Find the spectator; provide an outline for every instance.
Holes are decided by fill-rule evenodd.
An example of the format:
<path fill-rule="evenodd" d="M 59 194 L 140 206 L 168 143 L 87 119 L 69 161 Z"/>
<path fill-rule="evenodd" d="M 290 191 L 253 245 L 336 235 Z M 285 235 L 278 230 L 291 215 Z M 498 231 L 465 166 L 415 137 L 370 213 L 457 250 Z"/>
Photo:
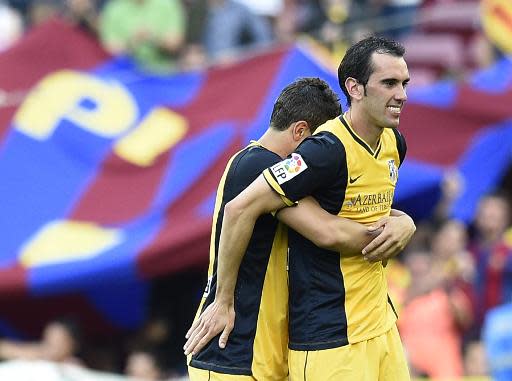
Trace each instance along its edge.
<path fill-rule="evenodd" d="M 79 327 L 76 322 L 72 320 L 63 319 L 61 320 L 55 320 L 47 324 L 43 332 L 41 340 L 38 342 L 25 343 L 8 340 L 0 340 L 0 358 L 7 360 L 19 359 L 30 360 L 43 360 L 61 363 L 83 364 L 77 356 L 81 348 L 81 333 Z"/>
<path fill-rule="evenodd" d="M 401 40 L 414 29 L 418 10 L 423 0 L 388 0 L 383 1 L 383 5 L 380 11 L 380 16 L 382 16 L 386 27 L 378 31 L 389 38 Z"/>
<path fill-rule="evenodd" d="M 65 8 L 64 15 L 70 22 L 84 30 L 96 36 L 98 29 L 98 20 L 99 16 L 98 14 L 99 4 L 97 0 L 65 0 Z"/>
<path fill-rule="evenodd" d="M 253 13 L 261 16 L 270 17 L 277 17 L 280 12 L 284 9 L 285 5 L 285 0 L 261 0 L 257 1 L 245 0 L 233 0 L 239 4 L 243 4 Z"/>
<path fill-rule="evenodd" d="M 425 252 L 410 252 L 406 258 L 406 263 L 411 273 L 411 280 L 398 324 L 405 349 L 408 355 L 412 370 L 433 377 L 457 379 L 463 375 L 463 363 L 461 351 L 461 336 L 459 330 L 459 317 L 464 313 L 458 309 L 464 305 L 464 296 L 454 290 L 447 291 L 443 287 L 443 276 L 432 269 L 432 258 L 430 254 Z"/>
<path fill-rule="evenodd" d="M 156 381 L 163 380 L 167 375 L 160 359 L 161 355 L 155 350 L 148 348 L 134 349 L 128 356 L 126 363 L 125 372 L 126 376 L 141 381 Z"/>
<path fill-rule="evenodd" d="M 184 8 L 180 0 L 108 0 L 101 13 L 100 24 L 100 37 L 106 49 L 114 55 L 131 55 L 145 69 L 155 72 L 168 72 L 176 69 L 177 59 L 184 42 L 186 24 Z"/>
<path fill-rule="evenodd" d="M 208 0 L 184 0 L 184 4 L 188 18 L 185 42 L 182 52 L 180 65 L 182 70 L 194 70 L 204 68 L 208 62 L 204 48 L 204 32 L 207 14 L 208 14 Z"/>
<path fill-rule="evenodd" d="M 482 325 L 486 312 L 493 307 L 512 301 L 512 250 L 506 243 L 504 237 L 505 232 L 510 222 L 510 206 L 507 199 L 503 194 L 497 193 L 486 196 L 481 199 L 477 209 L 476 217 L 474 222 L 475 232 L 475 237 L 470 247 L 475 263 L 476 273 L 473 285 L 475 322 L 471 338 L 479 340 Z"/>
<path fill-rule="evenodd" d="M 30 27 L 39 25 L 44 23 L 50 19 L 57 17 L 62 13 L 63 9 L 63 4 L 58 0 L 40 0 L 36 1 L 31 1 L 28 9 L 27 20 L 28 24 Z"/>
<path fill-rule="evenodd" d="M 319 37 L 318 35 L 319 31 L 326 21 L 327 17 L 324 7 L 322 7 L 321 0 L 294 0 L 294 16 L 293 23 L 297 33 L 305 33 Z"/>
<path fill-rule="evenodd" d="M 210 59 L 228 61 L 234 58 L 237 52 L 242 48 L 266 46 L 272 41 L 272 32 L 270 24 L 263 18 L 251 12 L 247 7 L 232 0 L 208 0 L 209 7 L 204 33 L 206 53 Z"/>
<path fill-rule="evenodd" d="M 295 0 L 260 0 L 256 1 L 250 0 L 234 0 L 234 1 L 247 7 L 251 12 L 259 17 L 263 17 L 271 24 L 275 39 L 281 42 L 291 42 L 295 36 L 295 26 L 294 8 L 296 7 Z"/>
<path fill-rule="evenodd" d="M 450 295 L 453 313 L 458 327 L 461 334 L 469 329 L 474 320 L 471 304 L 471 298 L 472 294 L 471 283 L 474 279 L 475 267 L 472 256 L 467 249 L 468 239 L 465 226 L 460 222 L 453 220 L 448 220 L 439 228 L 433 237 L 431 246 L 432 254 L 432 267 L 431 271 L 435 274 L 439 274 L 439 278 L 441 282 L 440 286 Z"/>
<path fill-rule="evenodd" d="M 437 224 L 441 223 L 449 218 L 454 201 L 459 197 L 464 190 L 465 185 L 463 175 L 455 169 L 450 170 L 446 171 L 441 182 L 441 196 L 436 206 L 431 219 L 433 223 Z"/>
<path fill-rule="evenodd" d="M 321 0 L 320 4 L 323 10 L 325 17 L 325 21 L 319 31 L 319 35 L 320 39 L 329 45 L 333 53 L 337 56 L 343 56 L 351 41 L 355 42 L 358 39 L 351 40 L 346 31 L 345 24 L 348 20 L 350 13 L 351 2 L 346 0 Z"/>
<path fill-rule="evenodd" d="M 461 223 L 455 220 L 449 220 L 442 224 L 432 239 L 432 252 L 434 264 L 440 274 L 443 274 L 446 287 L 451 287 L 455 284 L 461 285 L 463 283 L 468 285 L 472 282 L 475 272 L 475 268 L 472 256 L 467 249 L 468 239 L 465 226 Z"/>

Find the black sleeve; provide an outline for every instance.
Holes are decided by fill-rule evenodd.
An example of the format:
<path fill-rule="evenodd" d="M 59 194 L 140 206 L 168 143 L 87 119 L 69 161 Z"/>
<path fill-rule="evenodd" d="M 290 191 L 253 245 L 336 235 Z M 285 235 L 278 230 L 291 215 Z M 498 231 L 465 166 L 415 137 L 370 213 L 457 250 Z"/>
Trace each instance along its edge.
<path fill-rule="evenodd" d="M 407 150 L 407 147 L 405 139 L 401 133 L 395 128 L 394 127 L 393 131 L 395 135 L 398 153 L 399 153 L 399 158 L 400 160 L 399 167 L 401 166 L 405 158 Z"/>
<path fill-rule="evenodd" d="M 295 202 L 309 195 L 314 194 L 317 189 L 328 187 L 342 176 L 347 176 L 346 169 L 346 156 L 344 147 L 338 138 L 329 132 L 322 132 L 306 139 L 298 148 L 297 150 L 286 159 L 265 170 L 264 173 L 265 178 L 271 187 L 278 193 L 290 201 Z"/>

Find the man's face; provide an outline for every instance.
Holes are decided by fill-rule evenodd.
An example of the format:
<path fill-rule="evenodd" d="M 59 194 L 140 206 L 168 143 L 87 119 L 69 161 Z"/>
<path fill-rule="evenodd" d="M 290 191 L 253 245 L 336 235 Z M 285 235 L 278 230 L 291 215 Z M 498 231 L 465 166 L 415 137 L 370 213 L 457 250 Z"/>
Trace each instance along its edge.
<path fill-rule="evenodd" d="M 398 128 L 401 111 L 407 99 L 406 90 L 406 86 L 409 81 L 409 74 L 406 62 L 402 57 L 397 57 L 387 54 L 373 53 L 372 58 L 373 66 L 374 70 L 370 76 L 366 88 L 366 93 L 362 100 L 362 105 L 367 114 L 368 120 L 373 126 L 384 128 Z"/>
<path fill-rule="evenodd" d="M 484 235 L 484 236 L 501 234 L 507 229 L 509 218 L 507 201 L 499 197 L 490 196 L 481 200 L 478 207 L 476 218 L 476 226 L 480 233 Z"/>

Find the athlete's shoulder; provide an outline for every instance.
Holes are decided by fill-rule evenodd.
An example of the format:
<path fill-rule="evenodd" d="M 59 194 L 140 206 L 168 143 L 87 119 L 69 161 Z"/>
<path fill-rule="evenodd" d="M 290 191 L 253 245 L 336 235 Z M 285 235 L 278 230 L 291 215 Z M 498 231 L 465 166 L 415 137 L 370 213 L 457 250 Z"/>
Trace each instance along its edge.
<path fill-rule="evenodd" d="M 346 153 L 344 145 L 335 134 L 327 130 L 316 133 L 305 139 L 298 147 L 295 152 L 281 163 L 294 178 L 308 167 L 307 176 L 302 176 L 303 178 L 313 176 L 328 176 L 337 174 L 341 168 L 346 167 Z M 301 169 L 299 172 L 299 166 Z"/>
<path fill-rule="evenodd" d="M 397 141 L 404 142 L 405 144 L 405 138 L 403 134 L 399 129 L 395 128 L 391 128 L 389 129 L 385 129 L 388 133 L 389 134 L 394 136 Z"/>
<path fill-rule="evenodd" d="M 396 147 L 399 155 L 400 163 L 400 167 L 403 162 L 405 158 L 407 151 L 407 146 L 406 141 L 403 134 L 397 129 L 395 128 L 391 128 L 392 132 L 388 132 L 393 134 L 396 142 Z"/>
<path fill-rule="evenodd" d="M 345 154 L 345 148 L 343 143 L 333 129 L 323 129 L 319 131 L 318 130 L 311 136 L 305 139 L 298 147 L 297 152 L 302 153 L 307 153 L 322 156 L 329 156 L 332 158 L 339 158 L 340 153 L 343 157 Z"/>
<path fill-rule="evenodd" d="M 352 140 L 350 136 L 351 134 L 351 130 L 346 123 L 343 114 L 337 117 L 328 121 L 319 127 L 315 132 L 314 136 L 329 136 L 337 145 L 342 146 L 350 145 Z"/>
<path fill-rule="evenodd" d="M 268 167 L 280 161 L 281 157 L 274 152 L 267 149 L 257 143 L 253 142 L 242 150 L 236 157 L 233 163 L 233 165 L 240 169 L 250 170 L 253 169 L 259 170 L 259 172 Z"/>
<path fill-rule="evenodd" d="M 318 134 L 325 131 L 333 132 L 337 129 L 341 127 L 342 123 L 340 120 L 341 116 L 327 121 L 316 129 L 315 134 Z"/>
<path fill-rule="evenodd" d="M 231 185 L 231 188 L 240 191 L 246 187 L 251 183 L 267 168 L 281 161 L 281 157 L 275 153 L 263 147 L 256 142 L 252 142 L 252 143 L 236 154 L 235 155 L 228 165 L 226 183 Z"/>

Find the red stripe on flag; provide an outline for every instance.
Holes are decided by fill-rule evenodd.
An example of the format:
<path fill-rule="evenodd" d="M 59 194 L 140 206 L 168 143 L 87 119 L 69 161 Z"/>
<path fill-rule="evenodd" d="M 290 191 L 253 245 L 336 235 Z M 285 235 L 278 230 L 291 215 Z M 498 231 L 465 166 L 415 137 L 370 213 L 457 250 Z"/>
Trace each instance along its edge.
<path fill-rule="evenodd" d="M 415 104 L 410 104 L 406 106 L 401 117 L 400 129 L 404 132 L 408 146 L 408 157 L 439 165 L 454 165 L 468 147 L 478 130 L 503 121 L 510 116 L 510 105 L 512 101 L 512 92 L 497 94 L 485 93 L 463 84 L 459 89 L 455 104 L 447 109 Z M 435 155 L 432 154 L 432 147 L 435 147 Z"/>
<path fill-rule="evenodd" d="M 0 268 L 0 295 L 4 298 L 15 298 L 21 295 L 26 295 L 28 291 L 27 278 L 27 270 L 18 263 L 12 267 L 4 268 Z"/>
<path fill-rule="evenodd" d="M 197 207 L 216 190 L 226 164 L 232 154 L 240 148 L 241 139 L 237 139 L 230 148 L 198 181 L 199 186 L 193 188 L 167 210 L 164 223 L 155 239 L 141 252 L 137 259 L 137 264 L 141 277 L 150 278 L 171 272 L 175 272 L 192 266 L 207 265 L 212 222 L 212 215 L 201 217 L 197 215 Z"/>
<path fill-rule="evenodd" d="M 176 110 L 187 118 L 193 130 L 201 129 L 215 121 L 229 120 L 246 122 L 255 117 L 267 95 L 274 78 L 281 66 L 282 61 L 289 49 L 284 48 L 225 67 L 214 68 L 208 72 L 207 81 L 194 101 Z"/>
<path fill-rule="evenodd" d="M 99 173 L 91 184 L 88 190 L 76 205 L 69 218 L 79 220 L 94 221 L 100 224 L 118 224 L 129 220 L 143 213 L 153 200 L 154 194 L 160 183 L 162 175 L 167 166 L 169 151 L 159 157 L 151 167 L 141 168 L 123 160 L 113 153 L 106 159 Z"/>
<path fill-rule="evenodd" d="M 227 121 L 246 123 L 252 119 L 260 108 L 268 92 L 268 88 L 277 72 L 287 50 L 283 49 L 269 54 L 252 58 L 244 63 L 210 70 L 207 74 L 207 78 L 195 99 L 180 109 L 174 110 L 187 119 L 189 128 L 186 138 L 196 134 L 216 122 Z M 140 168 L 128 163 L 111 153 L 99 173 L 70 216 L 74 219 L 92 220 L 102 224 L 116 224 L 141 215 L 151 203 L 157 191 L 168 162 L 169 152 L 160 155 L 157 164 L 147 168 Z M 228 157 L 240 147 L 238 146 L 226 153 Z M 204 189 L 206 194 L 214 189 Z M 216 175 L 220 178 L 222 171 Z"/>
<path fill-rule="evenodd" d="M 142 252 L 138 258 L 138 265 L 142 277 L 151 277 L 183 269 L 190 266 L 207 264 L 208 259 L 209 245 L 212 220 L 211 216 L 200 218 L 196 211 L 201 202 L 215 192 L 228 160 L 243 144 L 241 135 L 196 183 L 201 185 L 194 187 L 184 194 L 182 198 L 172 205 L 166 212 L 166 221 L 153 241 Z M 247 122 L 255 118 L 265 99 L 285 56 L 286 49 L 268 55 L 256 57 L 240 65 L 213 70 L 209 75 L 208 84 L 194 103 L 179 111 L 199 125 L 207 125 L 211 110 L 215 109 L 218 120 L 227 119 Z"/>

